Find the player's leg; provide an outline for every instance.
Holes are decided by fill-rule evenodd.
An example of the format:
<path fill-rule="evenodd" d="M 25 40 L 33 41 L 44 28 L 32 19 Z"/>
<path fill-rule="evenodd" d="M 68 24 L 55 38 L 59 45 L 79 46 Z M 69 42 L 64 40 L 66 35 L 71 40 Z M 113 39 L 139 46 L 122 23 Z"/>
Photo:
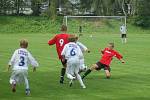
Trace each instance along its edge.
<path fill-rule="evenodd" d="M 72 63 L 70 62 L 72 61 L 68 61 L 66 71 L 67 78 L 69 78 L 71 80 L 75 79 L 74 75 L 73 77 L 74 71 L 74 67 Z"/>
<path fill-rule="evenodd" d="M 91 71 L 96 70 L 100 70 L 100 68 L 101 70 L 100 65 L 98 61 L 95 65 L 94 63 L 90 69 L 89 69 L 83 74 L 82 79 L 84 79 L 87 75 L 91 73 Z"/>
<path fill-rule="evenodd" d="M 61 60 L 63 67 L 61 70 L 60 83 L 62 83 L 63 85 L 65 73 L 66 71 L 67 61 L 63 61 Z"/>
<path fill-rule="evenodd" d="M 121 40 L 123 44 L 124 42 L 124 34 L 121 34 Z"/>
<path fill-rule="evenodd" d="M 80 65 L 80 61 L 77 61 L 76 65 L 74 67 L 74 72 L 76 77 L 80 84 L 82 88 L 86 88 L 86 87 L 83 82 L 81 76 L 79 75 Z"/>
<path fill-rule="evenodd" d="M 84 62 L 84 58 L 82 59 L 80 59 L 80 68 L 79 72 L 85 72 L 87 69 L 87 67 Z"/>
<path fill-rule="evenodd" d="M 110 69 L 111 71 L 110 67 L 105 67 L 104 70 L 105 70 L 105 74 L 107 79 L 110 79 L 111 76 Z"/>
<path fill-rule="evenodd" d="M 74 73 L 74 66 L 71 61 L 68 61 L 67 63 L 66 74 L 68 79 L 69 77 L 70 81 L 69 83 L 70 87 L 71 87 L 73 83 L 73 80 L 77 79 L 76 78 L 74 75 L 73 77 Z"/>
<path fill-rule="evenodd" d="M 127 43 L 127 37 L 125 33 L 124 42 Z"/>
<path fill-rule="evenodd" d="M 25 91 L 26 95 L 30 95 L 30 91 L 29 82 L 27 76 L 28 78 L 28 74 L 27 70 L 23 70 L 22 72 L 25 84 Z"/>
<path fill-rule="evenodd" d="M 83 82 L 81 76 L 77 73 L 76 72 L 76 76 L 79 82 L 82 87 L 82 88 L 86 88 L 86 87 Z"/>
<path fill-rule="evenodd" d="M 17 71 L 13 71 L 11 75 L 10 79 L 9 83 L 10 82 L 12 88 L 12 92 L 16 92 L 16 86 L 17 82 L 16 79 L 17 75 Z"/>

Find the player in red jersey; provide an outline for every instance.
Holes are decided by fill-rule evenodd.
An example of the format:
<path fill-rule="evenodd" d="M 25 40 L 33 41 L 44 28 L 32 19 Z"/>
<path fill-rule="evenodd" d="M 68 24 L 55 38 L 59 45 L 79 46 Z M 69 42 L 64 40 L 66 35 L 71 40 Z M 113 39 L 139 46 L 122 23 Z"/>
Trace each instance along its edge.
<path fill-rule="evenodd" d="M 83 80 L 91 71 L 95 70 L 99 70 L 104 69 L 105 70 L 106 78 L 108 78 L 109 79 L 111 75 L 110 72 L 111 68 L 110 70 L 110 64 L 113 58 L 114 57 L 115 57 L 121 61 L 122 63 L 126 63 L 125 62 L 122 58 L 123 58 L 122 55 L 117 52 L 118 51 L 113 50 L 114 46 L 114 43 L 109 43 L 107 48 L 105 48 L 102 52 L 100 49 L 101 55 L 102 53 L 102 58 L 99 60 L 101 61 L 99 61 L 95 64 L 93 64 L 91 68 L 86 71 L 82 77 Z"/>
<path fill-rule="evenodd" d="M 66 44 L 70 41 L 68 41 L 69 34 L 67 34 L 67 26 L 63 25 L 62 24 L 61 30 L 61 34 L 59 34 L 53 37 L 53 38 L 48 41 L 48 44 L 51 45 L 56 45 L 56 49 L 58 54 L 59 59 L 60 59 L 63 66 L 62 70 L 61 68 L 61 72 L 60 83 L 62 83 L 63 85 L 64 78 L 66 67 L 66 61 L 62 60 L 63 59 L 61 55 L 61 53 L 65 45 Z"/>

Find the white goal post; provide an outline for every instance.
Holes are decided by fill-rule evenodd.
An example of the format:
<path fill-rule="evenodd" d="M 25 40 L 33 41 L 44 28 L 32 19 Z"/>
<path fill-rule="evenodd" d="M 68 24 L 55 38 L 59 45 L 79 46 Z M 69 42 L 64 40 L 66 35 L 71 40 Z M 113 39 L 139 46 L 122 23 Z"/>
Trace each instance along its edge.
<path fill-rule="evenodd" d="M 64 22 L 63 22 L 67 27 L 68 22 L 68 18 L 123 18 L 124 19 L 124 23 L 125 27 L 127 26 L 126 22 L 127 20 L 126 16 L 64 16 Z"/>

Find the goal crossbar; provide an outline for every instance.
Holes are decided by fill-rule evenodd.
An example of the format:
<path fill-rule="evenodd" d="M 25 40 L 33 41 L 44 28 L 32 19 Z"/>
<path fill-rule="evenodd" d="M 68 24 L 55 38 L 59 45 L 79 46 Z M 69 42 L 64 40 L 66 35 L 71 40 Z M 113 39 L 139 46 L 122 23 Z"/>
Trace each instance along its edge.
<path fill-rule="evenodd" d="M 126 27 L 126 16 L 64 16 L 66 26 L 67 26 L 68 20 L 68 18 L 124 18 L 124 23 Z"/>

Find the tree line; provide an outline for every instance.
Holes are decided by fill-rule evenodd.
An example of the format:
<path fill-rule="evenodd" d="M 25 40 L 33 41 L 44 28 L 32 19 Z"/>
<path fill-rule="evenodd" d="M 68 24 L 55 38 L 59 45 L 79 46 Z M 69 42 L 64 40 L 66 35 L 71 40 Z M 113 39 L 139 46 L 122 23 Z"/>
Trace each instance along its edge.
<path fill-rule="evenodd" d="M 134 18 L 135 22 L 135 24 L 145 27 L 149 26 L 150 18 L 150 4 L 149 0 L 0 0 L 0 14 L 3 15 L 28 15 L 41 16 L 45 16 L 55 18 L 56 16 L 63 15 L 94 15 L 107 16 L 126 15 L 126 16 Z"/>

